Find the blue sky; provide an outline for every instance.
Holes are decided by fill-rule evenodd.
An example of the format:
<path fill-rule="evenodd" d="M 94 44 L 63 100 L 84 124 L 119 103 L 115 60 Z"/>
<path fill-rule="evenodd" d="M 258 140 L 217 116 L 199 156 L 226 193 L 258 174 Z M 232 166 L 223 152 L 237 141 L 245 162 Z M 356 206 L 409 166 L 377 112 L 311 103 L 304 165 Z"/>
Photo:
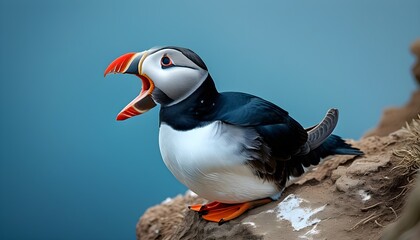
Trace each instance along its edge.
<path fill-rule="evenodd" d="M 190 48 L 200 55 L 206 63 L 220 91 L 240 91 L 254 94 L 278 104 L 305 126 L 316 124 L 330 107 L 340 108 L 340 121 L 335 133 L 347 138 L 357 138 L 377 123 L 384 108 L 404 104 L 416 87 L 409 71 L 415 59 L 409 52 L 409 45 L 420 36 L 420 2 L 412 0 L 402 1 L 229 1 L 148 1 L 17 1 L 0 2 L 1 53 L 0 58 L 0 105 L 1 109 L 0 140 L 0 239 L 133 239 L 136 221 L 148 207 L 186 190 L 168 171 L 161 160 L 158 145 L 158 107 L 139 117 L 122 122 L 115 122 L 116 114 L 139 93 L 141 82 L 133 76 L 113 75 L 103 78 L 103 71 L 112 60 L 126 52 L 141 51 L 155 46 L 176 45 Z"/>

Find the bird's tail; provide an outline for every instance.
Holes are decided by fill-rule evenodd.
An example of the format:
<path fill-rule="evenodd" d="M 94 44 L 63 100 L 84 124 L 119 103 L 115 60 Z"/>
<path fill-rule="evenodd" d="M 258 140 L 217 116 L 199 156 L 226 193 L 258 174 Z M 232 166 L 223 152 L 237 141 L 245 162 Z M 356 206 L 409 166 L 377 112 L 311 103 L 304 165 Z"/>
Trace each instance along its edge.
<path fill-rule="evenodd" d="M 331 134 L 335 128 L 338 122 L 338 120 L 339 114 L 338 109 L 330 109 L 329 110 L 323 120 L 317 125 L 313 127 L 306 129 L 308 134 L 308 139 L 307 141 L 309 146 L 311 150 L 315 149 L 321 145 Z"/>
<path fill-rule="evenodd" d="M 317 152 L 321 158 L 324 158 L 330 155 L 336 155 L 334 154 L 345 155 L 363 155 L 363 152 L 357 148 L 353 147 L 349 144 L 345 142 L 342 138 L 336 135 L 330 135 L 324 143 L 322 143 L 319 147 L 313 150 Z"/>
<path fill-rule="evenodd" d="M 306 155 L 311 151 L 319 147 L 322 143 L 326 141 L 333 131 L 337 124 L 339 114 L 338 109 L 329 109 L 329 110 L 324 118 L 320 123 L 316 125 L 306 129 L 308 138 L 306 142 L 298 151 L 295 155 Z"/>
<path fill-rule="evenodd" d="M 289 171 L 289 176 L 297 177 L 301 175 L 305 172 L 305 169 L 312 165 L 318 165 L 320 161 L 328 156 L 337 154 L 342 155 L 363 155 L 363 152 L 347 143 L 339 136 L 331 134 L 335 127 L 338 121 L 338 109 L 330 109 L 322 121 L 317 125 L 307 129 L 308 135 L 308 141 L 296 155 L 292 157 L 287 167 Z"/>

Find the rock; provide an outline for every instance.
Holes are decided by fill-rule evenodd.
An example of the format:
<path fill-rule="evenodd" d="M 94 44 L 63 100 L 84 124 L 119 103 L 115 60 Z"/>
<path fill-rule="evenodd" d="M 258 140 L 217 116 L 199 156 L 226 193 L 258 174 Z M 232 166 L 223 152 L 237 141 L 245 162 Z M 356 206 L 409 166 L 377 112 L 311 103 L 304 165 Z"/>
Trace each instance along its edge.
<path fill-rule="evenodd" d="M 369 137 L 353 143 L 364 151 L 365 155 L 360 157 L 344 156 L 337 156 L 329 158 L 287 188 L 279 200 L 249 211 L 239 218 L 220 225 L 201 219 L 198 214 L 187 209 L 187 204 L 198 203 L 204 201 L 190 194 L 181 196 L 149 209 L 141 218 L 137 226 L 137 239 L 366 239 L 366 235 L 375 240 L 381 236 L 382 227 L 395 220 L 395 215 L 400 213 L 403 200 L 399 195 L 401 191 L 399 187 L 406 183 L 406 177 L 392 169 L 399 164 L 401 160 L 393 154 L 394 150 L 408 145 L 404 131 L 398 131 L 390 135 L 383 137 Z"/>
<path fill-rule="evenodd" d="M 337 179 L 336 183 L 336 187 L 338 191 L 345 192 L 349 192 L 357 187 L 364 184 L 364 181 L 358 180 L 360 179 L 356 179 L 346 176 L 348 175 L 344 175 Z"/>
<path fill-rule="evenodd" d="M 409 122 L 413 119 L 417 118 L 420 113 L 420 90 L 416 90 L 412 95 L 408 103 L 404 106 L 399 108 L 390 108 L 385 110 L 378 126 L 374 129 L 366 133 L 364 137 L 377 136 L 385 136 L 399 129 L 404 126 L 407 122 Z"/>
<path fill-rule="evenodd" d="M 415 240 L 419 239 L 420 233 L 420 172 L 418 172 L 416 187 L 413 191 L 408 199 L 403 213 L 400 219 L 395 223 L 388 226 L 383 235 L 382 240 L 394 240 L 398 239 L 405 240 Z"/>
<path fill-rule="evenodd" d="M 183 196 L 179 195 L 172 199 L 168 198 L 159 205 L 148 209 L 137 224 L 136 229 L 137 235 L 137 239 L 170 239 L 166 237 L 173 235 L 184 220 L 187 209 L 186 206 L 190 205 L 194 203 L 203 203 L 206 201 L 204 199 L 198 198 L 195 194 L 189 191 Z"/>
<path fill-rule="evenodd" d="M 413 65 L 412 70 L 414 76 L 419 84 L 420 84 L 420 39 L 419 39 L 413 43 L 411 47 L 411 50 L 413 54 L 417 57 L 417 62 Z"/>

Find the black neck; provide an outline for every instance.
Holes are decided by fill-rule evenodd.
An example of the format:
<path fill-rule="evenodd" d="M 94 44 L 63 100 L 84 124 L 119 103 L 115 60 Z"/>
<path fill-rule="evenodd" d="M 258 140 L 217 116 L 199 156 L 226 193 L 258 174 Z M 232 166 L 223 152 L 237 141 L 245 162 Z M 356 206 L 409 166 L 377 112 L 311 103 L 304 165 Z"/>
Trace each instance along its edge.
<path fill-rule="evenodd" d="M 202 84 L 196 91 L 184 100 L 174 105 L 170 106 L 162 106 L 160 110 L 160 123 L 165 123 L 169 125 L 173 128 L 177 130 L 188 130 L 207 124 L 209 120 L 215 111 L 217 98 L 218 98 L 219 94 L 211 77 L 210 74 Z"/>

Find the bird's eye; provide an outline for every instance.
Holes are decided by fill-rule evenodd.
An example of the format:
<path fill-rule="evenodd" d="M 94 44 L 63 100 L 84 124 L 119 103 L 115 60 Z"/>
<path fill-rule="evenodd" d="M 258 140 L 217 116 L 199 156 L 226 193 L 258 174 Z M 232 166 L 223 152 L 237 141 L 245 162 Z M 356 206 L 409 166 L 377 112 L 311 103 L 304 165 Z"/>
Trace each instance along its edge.
<path fill-rule="evenodd" d="M 165 68 L 173 66 L 173 63 L 171 59 L 166 55 L 164 55 L 161 59 L 161 65 L 164 69 Z"/>

